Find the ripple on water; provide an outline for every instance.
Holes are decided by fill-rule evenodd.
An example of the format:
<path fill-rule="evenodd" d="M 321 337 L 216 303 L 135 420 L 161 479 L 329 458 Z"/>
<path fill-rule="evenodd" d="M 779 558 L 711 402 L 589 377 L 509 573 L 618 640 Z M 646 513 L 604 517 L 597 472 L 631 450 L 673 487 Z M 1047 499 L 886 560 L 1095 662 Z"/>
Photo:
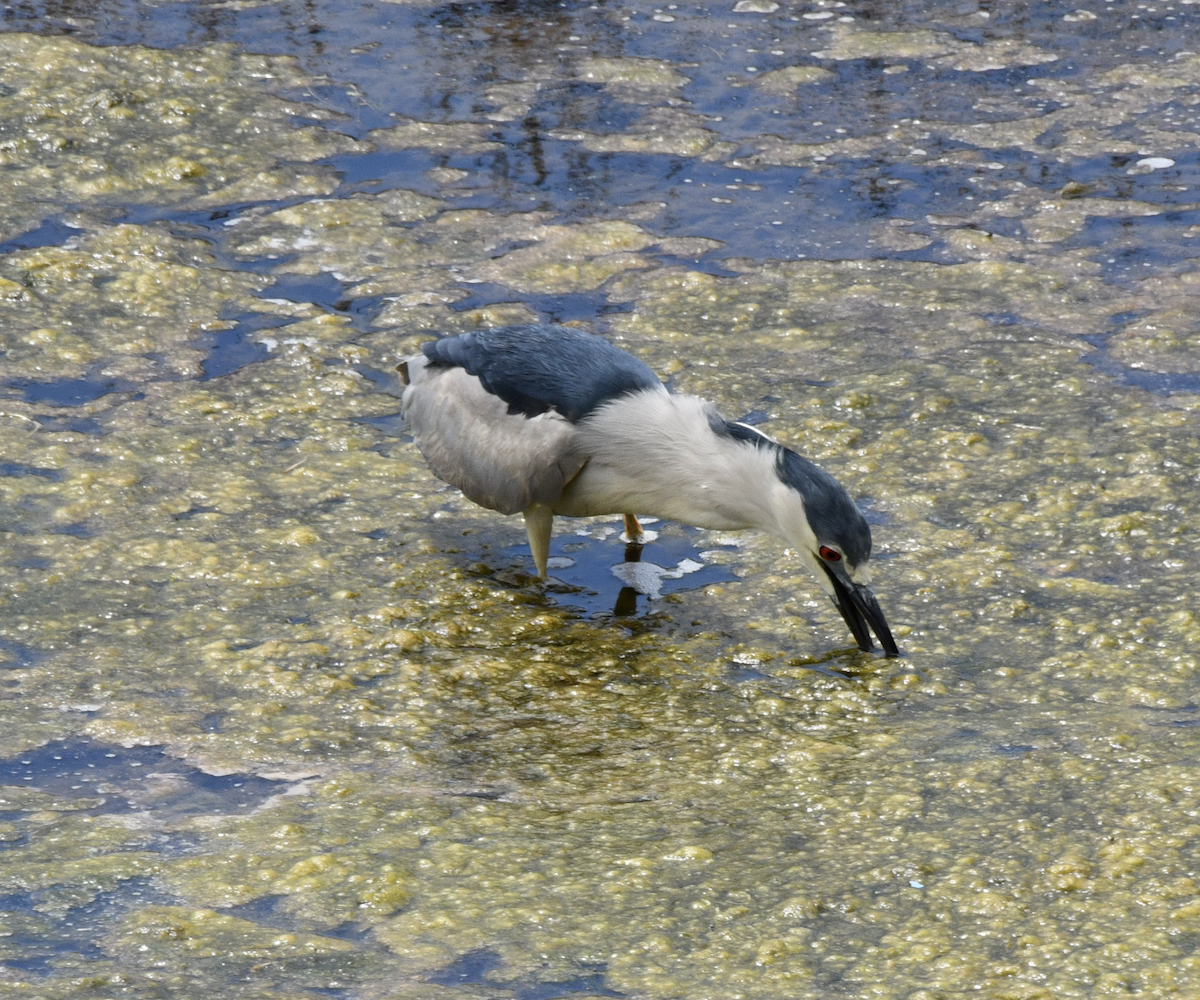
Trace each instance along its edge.
<path fill-rule="evenodd" d="M 137 746 L 125 747 L 94 741 L 72 739 L 53 742 L 0 761 L 0 781 L 15 798 L 4 807 L 9 811 L 21 808 L 20 789 L 59 798 L 67 809 L 73 808 L 72 801 L 81 803 L 79 807 L 107 813 L 141 810 L 168 815 L 225 813 L 251 809 L 289 787 L 287 782 L 237 774 L 217 775 L 207 773 L 167 756 L 160 747 Z M 75 712 L 98 712 L 100 705 L 71 706 Z"/>

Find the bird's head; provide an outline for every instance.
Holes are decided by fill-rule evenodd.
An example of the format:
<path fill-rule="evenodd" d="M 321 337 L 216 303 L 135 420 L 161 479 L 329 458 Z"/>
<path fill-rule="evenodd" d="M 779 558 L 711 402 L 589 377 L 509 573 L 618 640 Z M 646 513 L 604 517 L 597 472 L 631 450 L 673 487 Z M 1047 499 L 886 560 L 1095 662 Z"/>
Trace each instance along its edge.
<path fill-rule="evenodd" d="M 829 593 L 862 650 L 873 650 L 872 630 L 887 656 L 898 656 L 899 652 L 884 615 L 870 587 L 869 562 L 872 544 L 870 529 L 864 517 L 842 485 L 825 471 L 788 449 L 779 448 L 776 471 L 783 485 L 799 495 L 800 524 L 782 526 L 789 539 L 800 551 L 824 589 Z"/>

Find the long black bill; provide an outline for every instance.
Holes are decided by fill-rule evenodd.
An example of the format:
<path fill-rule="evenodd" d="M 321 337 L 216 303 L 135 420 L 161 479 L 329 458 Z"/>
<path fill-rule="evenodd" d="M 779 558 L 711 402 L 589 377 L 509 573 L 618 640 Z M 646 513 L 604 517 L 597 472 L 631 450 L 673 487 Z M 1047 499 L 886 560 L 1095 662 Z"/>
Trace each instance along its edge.
<path fill-rule="evenodd" d="M 869 651 L 875 648 L 869 631 L 873 629 L 887 657 L 899 656 L 899 651 L 883 613 L 872 591 L 866 586 L 854 584 L 848 585 L 826 566 L 822 564 L 834 587 L 835 601 L 842 616 L 861 650 Z"/>

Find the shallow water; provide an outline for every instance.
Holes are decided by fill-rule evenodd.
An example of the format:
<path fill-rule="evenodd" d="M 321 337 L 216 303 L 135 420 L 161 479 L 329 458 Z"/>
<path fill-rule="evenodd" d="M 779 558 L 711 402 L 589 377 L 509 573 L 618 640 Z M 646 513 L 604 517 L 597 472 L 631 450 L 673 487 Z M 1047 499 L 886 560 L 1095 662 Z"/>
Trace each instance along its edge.
<path fill-rule="evenodd" d="M 1200 239 L 1200 6 L 1187 3 L 971 3 L 479 4 L 164 0 L 159 3 L 10 3 L 0 32 L 0 561 L 0 984 L 17 996 L 657 997 L 1176 997 L 1200 990 L 1197 540 Z M 477 509 L 430 477 L 400 421 L 394 365 L 432 334 L 538 318 L 581 323 L 646 359 L 675 390 L 702 393 L 837 473 L 868 512 L 875 539 L 875 587 L 906 655 L 889 661 L 856 652 L 836 612 L 775 540 L 661 525 L 630 565 L 617 519 L 559 523 L 552 583 L 534 581 L 520 522 Z M 631 565 L 656 566 L 657 598 L 630 589 Z"/>

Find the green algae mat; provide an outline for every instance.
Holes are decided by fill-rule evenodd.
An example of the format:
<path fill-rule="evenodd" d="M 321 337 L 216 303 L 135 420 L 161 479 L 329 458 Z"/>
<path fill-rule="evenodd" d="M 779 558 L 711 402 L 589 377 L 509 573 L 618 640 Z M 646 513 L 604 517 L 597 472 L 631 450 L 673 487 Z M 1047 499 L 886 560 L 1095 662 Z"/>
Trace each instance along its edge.
<path fill-rule="evenodd" d="M 0 997 L 46 998 L 496 998 L 1044 998 L 1200 996 L 1200 480 L 1200 265 L 1200 60 L 1191 4 L 893 6 L 756 1 L 710 6 L 347 4 L 241 1 L 43 10 L 0 33 L 0 652 Z M 654 525 L 713 571 L 710 580 L 613 613 L 621 583 L 601 572 L 581 588 L 535 581 L 521 523 L 477 508 L 430 475 L 400 423 L 395 365 L 432 335 L 543 318 L 602 332 L 670 382 L 760 426 L 839 476 L 868 512 L 875 538 L 874 586 L 905 655 L 890 661 L 856 651 L 836 610 L 775 539 Z M 619 519 L 560 523 L 562 561 L 619 559 Z"/>

